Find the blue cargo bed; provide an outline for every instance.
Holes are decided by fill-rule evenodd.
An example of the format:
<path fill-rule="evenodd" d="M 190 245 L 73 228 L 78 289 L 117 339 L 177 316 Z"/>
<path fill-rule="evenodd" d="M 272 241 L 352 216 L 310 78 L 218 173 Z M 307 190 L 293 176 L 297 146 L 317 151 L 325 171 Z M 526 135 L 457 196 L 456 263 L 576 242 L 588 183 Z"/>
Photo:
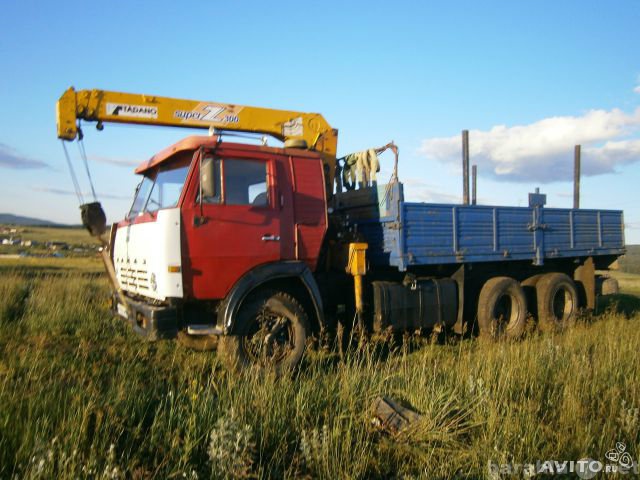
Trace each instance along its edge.
<path fill-rule="evenodd" d="M 518 207 L 417 203 L 405 202 L 401 182 L 336 194 L 333 210 L 365 237 L 369 245 L 367 256 L 372 266 L 394 266 L 403 271 L 412 266 L 499 261 L 528 260 L 541 266 L 546 259 L 568 258 L 624 254 L 624 224 L 622 211 L 604 210 L 544 208 L 545 195 L 530 194 L 530 207 Z"/>

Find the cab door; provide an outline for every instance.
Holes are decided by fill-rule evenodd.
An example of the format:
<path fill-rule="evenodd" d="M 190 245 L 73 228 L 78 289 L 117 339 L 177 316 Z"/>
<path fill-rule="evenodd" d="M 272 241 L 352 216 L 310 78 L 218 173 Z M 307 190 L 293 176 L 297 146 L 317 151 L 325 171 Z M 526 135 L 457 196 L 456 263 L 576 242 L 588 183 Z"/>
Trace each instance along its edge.
<path fill-rule="evenodd" d="M 222 299 L 241 276 L 256 266 L 285 259 L 291 255 L 282 244 L 288 244 L 288 234 L 282 230 L 283 220 L 291 216 L 290 206 L 284 204 L 279 185 L 287 182 L 278 173 L 276 158 L 244 158 L 209 154 L 204 152 L 192 178 L 193 191 L 191 203 L 187 200 L 183 208 L 185 245 L 183 260 L 185 291 L 197 299 Z M 205 162 L 213 162 L 213 167 L 202 167 L 214 176 L 213 191 L 205 192 L 200 203 L 199 168 Z"/>

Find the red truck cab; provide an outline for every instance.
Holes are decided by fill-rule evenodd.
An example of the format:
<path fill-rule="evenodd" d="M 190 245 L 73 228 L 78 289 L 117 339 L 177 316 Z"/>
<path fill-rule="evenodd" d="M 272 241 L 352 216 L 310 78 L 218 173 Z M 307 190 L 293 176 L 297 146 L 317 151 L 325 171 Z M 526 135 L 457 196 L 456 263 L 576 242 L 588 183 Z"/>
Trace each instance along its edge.
<path fill-rule="evenodd" d="M 274 277 L 296 277 L 309 291 L 309 296 L 317 311 L 321 312 L 321 302 L 309 274 L 315 271 L 328 224 L 324 174 L 319 153 L 301 149 L 279 148 L 225 142 L 214 136 L 190 136 L 162 151 L 136 169 L 143 179 L 137 190 L 131 211 L 112 234 L 112 252 L 118 281 L 130 300 L 128 311 L 120 305 L 120 313 L 127 316 L 137 330 L 150 336 L 171 336 L 191 323 L 182 310 L 188 304 L 207 304 L 217 317 L 199 320 L 230 332 L 233 326 L 231 321 L 245 296 L 260 282 L 260 271 L 270 271 L 264 275 L 265 282 Z M 220 312 L 223 303 L 228 309 Z"/>

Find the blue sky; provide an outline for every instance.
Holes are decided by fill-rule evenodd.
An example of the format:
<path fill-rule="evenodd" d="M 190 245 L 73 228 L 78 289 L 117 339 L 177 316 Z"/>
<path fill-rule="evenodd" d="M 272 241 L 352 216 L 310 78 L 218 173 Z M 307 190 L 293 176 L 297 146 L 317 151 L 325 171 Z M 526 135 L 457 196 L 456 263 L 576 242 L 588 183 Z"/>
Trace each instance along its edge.
<path fill-rule="evenodd" d="M 322 113 L 339 131 L 339 154 L 395 141 L 401 148 L 400 173 L 410 200 L 455 202 L 461 198 L 459 131 L 470 129 L 472 163 L 479 167 L 478 196 L 481 204 L 527 205 L 527 193 L 538 187 L 547 194 L 549 206 L 571 207 L 573 144 L 583 144 L 582 207 L 625 210 L 627 243 L 640 243 L 640 206 L 637 200 L 640 166 L 640 1 L 439 2 L 119 2 L 43 2 L 3 1 L 0 18 L 0 105 L 0 211 L 78 224 L 78 208 L 55 129 L 55 102 L 66 88 L 116 90 Z M 120 219 L 128 208 L 137 179 L 131 166 L 191 132 L 185 130 L 107 125 L 102 133 L 87 125 L 85 141 L 98 194 L 111 220 Z M 383 177 L 388 174 L 392 159 L 383 157 Z M 79 169 L 76 145 L 70 145 L 76 164 Z M 81 176 L 84 191 L 90 191 L 85 176 Z"/>

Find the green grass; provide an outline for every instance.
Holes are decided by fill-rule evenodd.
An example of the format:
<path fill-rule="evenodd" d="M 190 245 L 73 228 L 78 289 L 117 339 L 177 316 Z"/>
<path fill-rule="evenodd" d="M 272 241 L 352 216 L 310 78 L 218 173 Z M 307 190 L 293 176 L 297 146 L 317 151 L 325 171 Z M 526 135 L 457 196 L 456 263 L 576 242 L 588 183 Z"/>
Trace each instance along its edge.
<path fill-rule="evenodd" d="M 640 275 L 618 271 L 611 271 L 607 274 L 618 280 L 621 292 L 637 296 L 640 296 Z"/>
<path fill-rule="evenodd" d="M 124 323 L 109 314 L 105 301 L 109 290 L 104 278 L 69 272 L 60 274 L 5 270 L 0 277 L 0 478 L 219 478 L 223 477 L 324 478 L 483 478 L 488 474 L 487 463 L 524 462 L 539 460 L 577 460 L 586 456 L 604 460 L 604 453 L 622 441 L 635 458 L 640 454 L 640 379 L 638 310 L 586 319 L 561 335 L 532 335 L 522 342 L 493 344 L 467 340 L 438 346 L 427 342 L 412 350 L 403 349 L 385 358 L 371 350 L 344 365 L 332 355 L 310 351 L 297 377 L 276 379 L 268 374 L 251 372 L 236 377 L 224 371 L 214 353 L 194 353 L 172 342 L 146 343 L 135 336 Z M 412 406 L 425 416 L 416 430 L 392 439 L 373 427 L 369 407 L 377 395 L 387 395 Z"/>
<path fill-rule="evenodd" d="M 62 258 L 48 257 L 31 257 L 9 258 L 0 258 L 0 274 L 10 274 L 13 272 L 21 272 L 27 275 L 31 275 L 35 273 L 42 274 L 46 273 L 51 274 L 62 274 L 67 275 L 73 272 L 84 274 L 102 275 L 104 271 L 104 267 L 101 258 L 97 256 L 87 257 L 66 257 Z"/>

